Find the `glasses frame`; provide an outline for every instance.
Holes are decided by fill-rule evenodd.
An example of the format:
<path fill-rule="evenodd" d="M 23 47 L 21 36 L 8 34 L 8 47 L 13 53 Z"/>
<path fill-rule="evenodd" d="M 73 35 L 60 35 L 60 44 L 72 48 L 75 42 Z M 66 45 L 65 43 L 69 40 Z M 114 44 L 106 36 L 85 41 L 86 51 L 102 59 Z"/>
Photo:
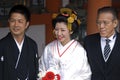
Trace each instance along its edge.
<path fill-rule="evenodd" d="M 101 24 L 104 24 L 106 27 L 108 25 L 112 22 L 113 23 L 115 19 L 111 19 L 113 20 L 105 20 L 99 21 L 97 20 L 96 22 L 97 26 L 101 26 Z"/>

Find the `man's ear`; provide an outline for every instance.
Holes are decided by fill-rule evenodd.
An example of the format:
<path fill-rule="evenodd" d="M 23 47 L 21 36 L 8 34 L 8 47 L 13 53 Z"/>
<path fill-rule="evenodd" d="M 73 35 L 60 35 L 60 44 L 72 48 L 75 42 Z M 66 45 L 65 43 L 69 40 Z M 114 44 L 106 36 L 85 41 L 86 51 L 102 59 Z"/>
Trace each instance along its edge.
<path fill-rule="evenodd" d="M 119 24 L 118 20 L 114 20 L 114 27 L 117 27 Z"/>

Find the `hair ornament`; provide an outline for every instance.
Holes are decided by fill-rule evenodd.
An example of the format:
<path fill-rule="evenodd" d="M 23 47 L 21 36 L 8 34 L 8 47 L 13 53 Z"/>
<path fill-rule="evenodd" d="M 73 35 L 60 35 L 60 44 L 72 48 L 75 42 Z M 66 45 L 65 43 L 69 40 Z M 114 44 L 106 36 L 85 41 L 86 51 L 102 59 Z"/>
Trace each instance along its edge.
<path fill-rule="evenodd" d="M 71 32 L 72 28 L 72 23 L 74 22 L 75 18 L 74 14 L 70 16 L 70 18 L 69 16 L 67 20 L 68 22 L 68 28 Z"/>
<path fill-rule="evenodd" d="M 60 11 L 60 13 L 64 15 L 68 15 L 68 16 L 72 14 L 72 10 L 68 8 L 61 8 Z"/>
<path fill-rule="evenodd" d="M 56 18 L 58 14 L 57 13 L 53 13 L 52 16 L 53 20 L 54 19 Z"/>
<path fill-rule="evenodd" d="M 81 23 L 80 19 L 77 19 L 78 24 L 80 25 Z"/>
<path fill-rule="evenodd" d="M 81 20 L 77 18 L 77 13 L 76 12 L 71 10 L 72 9 L 66 8 L 61 8 L 60 10 L 60 14 L 62 14 L 64 16 L 68 17 L 67 20 L 68 21 L 68 25 L 67 25 L 69 30 L 71 31 L 72 29 L 72 23 L 76 20 L 80 26 L 81 21 L 79 21 Z M 54 13 L 52 16 L 53 19 L 57 17 L 58 14 Z"/>

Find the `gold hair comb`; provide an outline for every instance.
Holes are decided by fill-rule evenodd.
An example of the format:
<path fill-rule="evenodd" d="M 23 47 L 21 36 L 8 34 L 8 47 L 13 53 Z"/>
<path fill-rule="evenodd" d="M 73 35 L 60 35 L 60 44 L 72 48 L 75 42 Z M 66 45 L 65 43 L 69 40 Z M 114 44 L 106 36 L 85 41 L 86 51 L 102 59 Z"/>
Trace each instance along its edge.
<path fill-rule="evenodd" d="M 60 10 L 60 14 L 62 14 L 64 16 L 69 16 L 67 20 L 68 21 L 68 25 L 67 25 L 69 30 L 71 31 L 72 29 L 72 23 L 76 20 L 80 26 L 81 21 L 79 21 L 81 20 L 77 18 L 76 12 L 73 12 L 71 9 L 67 8 L 61 8 Z M 58 14 L 54 13 L 52 16 L 53 19 L 57 17 Z"/>

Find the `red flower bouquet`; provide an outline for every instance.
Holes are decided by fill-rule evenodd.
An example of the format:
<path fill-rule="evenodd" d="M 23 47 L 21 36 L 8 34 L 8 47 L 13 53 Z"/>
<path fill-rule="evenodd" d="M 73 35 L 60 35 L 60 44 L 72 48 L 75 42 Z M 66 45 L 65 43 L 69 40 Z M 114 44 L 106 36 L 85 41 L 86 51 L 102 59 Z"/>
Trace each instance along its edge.
<path fill-rule="evenodd" d="M 60 80 L 60 75 L 58 74 L 55 75 L 52 71 L 48 71 L 45 75 L 46 76 L 42 77 L 42 80 Z"/>

